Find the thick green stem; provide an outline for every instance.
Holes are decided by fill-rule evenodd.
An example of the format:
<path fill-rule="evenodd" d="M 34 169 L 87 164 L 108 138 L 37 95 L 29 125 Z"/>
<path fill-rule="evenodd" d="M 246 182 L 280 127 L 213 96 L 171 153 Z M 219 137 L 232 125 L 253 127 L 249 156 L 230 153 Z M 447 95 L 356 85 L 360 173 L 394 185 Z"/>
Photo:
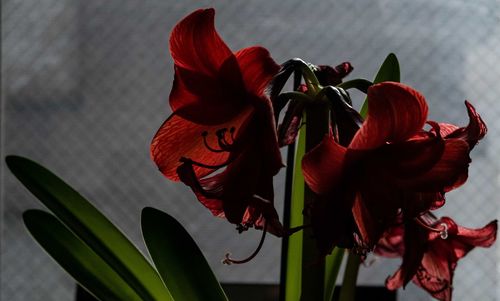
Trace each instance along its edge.
<path fill-rule="evenodd" d="M 305 301 L 314 300 L 322 300 L 324 297 L 324 283 L 325 269 L 322 263 L 323 255 L 318 250 L 312 227 L 306 227 L 303 232 L 302 259 L 302 287 L 301 300 Z M 329 112 L 327 104 L 319 101 L 307 107 L 306 114 L 307 118 L 306 129 L 306 153 L 320 143 L 329 130 Z M 304 193 L 304 206 L 305 210 L 309 209 L 316 196 L 306 185 Z M 304 215 L 304 224 L 308 225 L 312 222 L 309 215 Z"/>
<path fill-rule="evenodd" d="M 354 301 L 356 287 L 357 277 L 361 260 L 360 256 L 351 251 L 349 254 L 348 258 L 342 286 L 340 293 L 339 301 Z"/>
<path fill-rule="evenodd" d="M 324 301 L 332 301 L 336 285 L 337 276 L 344 257 L 344 253 L 347 251 L 343 248 L 335 247 L 331 254 L 325 258 L 325 294 Z"/>

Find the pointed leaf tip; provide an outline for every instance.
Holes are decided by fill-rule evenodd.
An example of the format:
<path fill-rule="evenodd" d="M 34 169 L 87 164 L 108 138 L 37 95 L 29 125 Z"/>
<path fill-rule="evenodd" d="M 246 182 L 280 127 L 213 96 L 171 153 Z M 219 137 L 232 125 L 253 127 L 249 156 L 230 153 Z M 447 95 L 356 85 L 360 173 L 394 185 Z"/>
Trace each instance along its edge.
<path fill-rule="evenodd" d="M 142 210 L 141 217 L 141 222 L 143 237 L 149 252 L 159 273 L 175 300 L 186 301 L 206 300 L 223 301 L 227 301 L 227 298 L 201 251 L 198 247 L 193 239 L 180 223 L 173 217 L 166 213 L 151 207 L 147 207 Z"/>

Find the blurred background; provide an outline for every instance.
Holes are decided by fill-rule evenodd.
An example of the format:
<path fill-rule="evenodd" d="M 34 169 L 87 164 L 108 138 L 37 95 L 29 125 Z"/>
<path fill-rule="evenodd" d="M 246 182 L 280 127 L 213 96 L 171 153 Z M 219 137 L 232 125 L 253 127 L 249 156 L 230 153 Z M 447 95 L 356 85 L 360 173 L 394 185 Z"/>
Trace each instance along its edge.
<path fill-rule="evenodd" d="M 139 227 L 140 210 L 147 205 L 167 211 L 179 219 L 197 241 L 220 280 L 224 282 L 276 284 L 279 279 L 280 239 L 269 237 L 257 258 L 244 265 L 225 266 L 220 262 L 228 250 L 238 259 L 250 254 L 257 245 L 260 233 L 250 231 L 239 236 L 232 225 L 211 215 L 182 184 L 169 182 L 159 173 L 149 157 L 149 144 L 156 130 L 170 113 L 168 99 L 173 77 L 172 60 L 167 49 L 170 30 L 181 18 L 200 7 L 216 7 L 216 28 L 232 50 L 258 44 L 268 48 L 276 61 L 283 62 L 296 56 L 313 63 L 334 65 L 349 60 L 355 68 L 350 78 L 372 78 L 388 53 L 395 52 L 401 63 L 402 81 L 415 87 L 427 97 L 431 119 L 464 125 L 469 121 L 462 101 L 469 98 L 489 126 L 488 136 L 473 150 L 469 181 L 464 186 L 448 195 L 447 204 L 438 214 L 451 216 L 464 227 L 480 227 L 499 216 L 500 168 L 500 121 L 497 117 L 500 112 L 500 2 L 493 0 L 460 1 L 402 0 L 279 1 L 275 0 L 238 1 L 110 0 L 2 0 L 1 197 L 1 299 L 6 301 L 31 300 L 74 300 L 75 282 L 37 245 L 24 228 L 21 217 L 23 211 L 40 205 L 6 169 L 3 159 L 7 153 L 30 157 L 51 169 L 91 200 L 116 223 L 144 250 Z M 454 300 L 500 300 L 500 250 L 497 245 L 490 249 L 476 249 L 458 264 L 454 281 Z M 361 268 L 360 284 L 383 285 L 386 278 L 398 267 L 399 261 L 370 257 L 367 266 Z M 432 300 L 426 293 L 411 284 L 398 292 L 398 300 Z M 277 211 L 282 212 L 283 173 L 275 181 Z M 352 93 L 358 107 L 363 99 L 361 94 Z"/>

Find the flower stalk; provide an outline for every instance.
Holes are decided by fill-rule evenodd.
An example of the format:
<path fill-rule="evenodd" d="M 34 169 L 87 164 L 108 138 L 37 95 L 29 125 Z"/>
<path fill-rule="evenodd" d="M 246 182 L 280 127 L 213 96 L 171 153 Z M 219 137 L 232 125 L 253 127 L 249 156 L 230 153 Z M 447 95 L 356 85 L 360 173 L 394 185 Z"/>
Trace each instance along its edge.
<path fill-rule="evenodd" d="M 324 265 L 317 263 L 322 256 L 317 246 L 312 227 L 304 228 L 302 250 L 303 254 L 302 263 L 302 296 L 301 300 L 321 300 L 324 296 L 324 278 L 325 274 Z M 306 108 L 306 152 L 308 152 L 321 142 L 324 136 L 328 134 L 329 128 L 329 112 L 327 103 L 317 101 Z M 311 207 L 316 196 L 313 191 L 306 186 L 304 193 L 304 207 L 306 211 Z M 307 213 L 304 217 L 304 224 L 311 224 L 311 216 Z"/>

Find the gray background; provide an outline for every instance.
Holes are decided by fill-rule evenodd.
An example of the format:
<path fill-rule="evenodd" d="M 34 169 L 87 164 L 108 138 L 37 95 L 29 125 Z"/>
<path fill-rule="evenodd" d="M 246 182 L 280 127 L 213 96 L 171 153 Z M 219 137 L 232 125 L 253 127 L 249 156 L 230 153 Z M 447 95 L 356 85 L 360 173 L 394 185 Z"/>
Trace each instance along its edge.
<path fill-rule="evenodd" d="M 16 154 L 30 157 L 50 168 L 90 199 L 115 222 L 143 249 L 139 226 L 140 208 L 151 206 L 167 211 L 179 219 L 197 241 L 221 281 L 277 283 L 279 276 L 280 239 L 269 237 L 258 257 L 248 264 L 240 266 L 223 266 L 220 261 L 227 250 L 241 258 L 254 250 L 260 234 L 252 231 L 238 236 L 232 225 L 212 217 L 183 185 L 166 181 L 149 159 L 149 143 L 157 128 L 170 113 L 167 100 L 172 81 L 172 61 L 168 52 L 168 34 L 176 22 L 198 7 L 216 7 L 216 28 L 233 51 L 256 43 L 267 47 L 279 63 L 296 56 L 317 64 L 335 64 L 350 60 L 355 68 L 351 78 L 359 77 L 372 78 L 386 55 L 391 52 L 397 53 L 402 66 L 402 81 L 415 87 L 427 97 L 432 119 L 462 124 L 467 122 L 463 99 L 471 100 L 490 127 L 488 135 L 472 153 L 473 162 L 468 183 L 457 191 L 448 195 L 448 204 L 440 213 L 452 216 L 465 227 L 480 227 L 499 216 L 499 184 L 500 112 L 498 80 L 500 76 L 500 3 L 495 0 L 458 1 L 403 0 L 281 1 L 127 1 L 15 0 L 2 0 L 2 62 L 1 155 Z M 2 159 L 1 300 L 73 300 L 74 283 L 28 235 L 21 221 L 22 211 L 40 205 L 7 171 Z M 500 300 L 499 275 L 499 247 L 476 250 L 459 263 L 455 277 L 455 300 Z M 374 259 L 370 266 L 361 270 L 360 283 L 381 285 L 397 266 L 398 260 Z M 427 294 L 410 284 L 406 290 L 399 292 L 400 300 L 430 300 Z M 277 203 L 281 212 L 283 178 L 276 178 Z M 359 105 L 362 96 L 354 93 L 355 100 Z"/>

